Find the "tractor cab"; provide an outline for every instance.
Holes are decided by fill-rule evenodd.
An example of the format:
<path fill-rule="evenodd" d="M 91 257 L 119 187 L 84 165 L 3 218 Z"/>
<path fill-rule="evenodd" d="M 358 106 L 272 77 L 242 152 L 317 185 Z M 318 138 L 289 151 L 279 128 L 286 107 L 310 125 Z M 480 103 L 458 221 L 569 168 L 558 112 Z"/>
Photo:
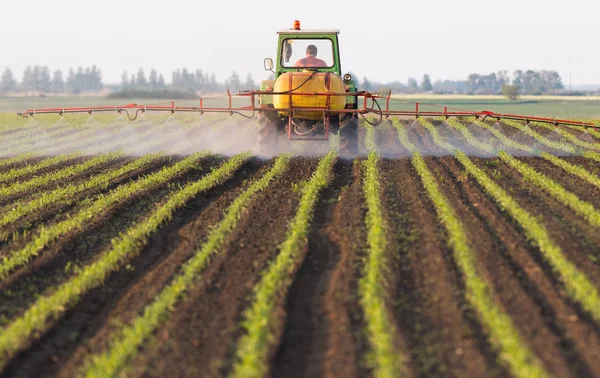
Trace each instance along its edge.
<path fill-rule="evenodd" d="M 316 70 L 320 72 L 331 72 L 341 76 L 341 67 L 340 63 L 338 37 L 339 31 L 335 29 L 301 29 L 299 21 L 294 21 L 294 28 L 290 29 L 281 30 L 277 32 L 278 36 L 277 58 L 275 62 L 270 58 L 266 58 L 264 64 L 266 70 L 273 71 L 276 79 L 282 74 L 289 72 L 296 72 L 308 70 Z"/>

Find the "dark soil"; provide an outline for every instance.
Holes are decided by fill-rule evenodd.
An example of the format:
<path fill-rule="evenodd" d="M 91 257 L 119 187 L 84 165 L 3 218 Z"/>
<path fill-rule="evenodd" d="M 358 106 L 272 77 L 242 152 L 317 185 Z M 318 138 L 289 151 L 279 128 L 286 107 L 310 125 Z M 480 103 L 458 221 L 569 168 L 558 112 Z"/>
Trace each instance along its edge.
<path fill-rule="evenodd" d="M 563 326 L 568 318 L 577 312 L 563 301 L 559 292 L 552 286 L 552 282 L 542 273 L 545 267 L 539 266 L 530 255 L 538 253 L 516 229 L 506 220 L 491 200 L 470 180 L 465 177 L 459 162 L 450 157 L 429 160 L 428 165 L 439 178 L 440 185 L 468 231 L 471 240 L 478 240 L 470 245 L 478 257 L 478 267 L 480 272 L 492 286 L 497 300 L 511 317 L 514 324 L 528 346 L 542 361 L 550 373 L 555 376 L 590 376 L 590 363 L 593 359 L 585 361 L 583 355 L 593 356 L 600 352 L 597 336 L 592 326 L 583 322 L 570 329 Z M 572 330 L 578 327 L 592 333 L 592 337 L 576 339 Z"/>
<path fill-rule="evenodd" d="M 234 346 L 243 333 L 239 323 L 243 317 L 243 312 L 251 298 L 252 289 L 261 277 L 261 272 L 276 255 L 278 246 L 284 239 L 288 223 L 294 215 L 300 195 L 295 192 L 297 185 L 308 179 L 316 167 L 317 159 L 298 158 L 293 161 L 287 173 L 273 182 L 267 191 L 257 195 L 234 231 L 227 239 L 218 256 L 205 272 L 197 286 L 191 290 L 176 311 L 158 333 L 156 341 L 146 347 L 144 353 L 137 358 L 130 373 L 134 376 L 215 376 L 224 374 L 231 369 L 235 357 Z"/>
<path fill-rule="evenodd" d="M 338 202 L 342 188 L 347 188 L 352 182 L 352 161 L 338 161 L 334 169 L 334 177 L 330 186 L 321 194 L 312 223 L 312 229 L 308 237 L 308 244 L 306 254 L 288 293 L 285 309 L 279 309 L 286 322 L 280 331 L 282 335 L 279 347 L 274 355 L 271 376 L 276 377 L 310 377 L 326 375 L 324 363 L 327 359 L 332 363 L 339 359 L 344 360 L 345 356 L 339 351 L 328 346 L 328 339 L 331 323 L 329 311 L 333 306 L 327 301 L 333 299 L 329 296 L 333 274 L 339 269 L 345 269 L 345 265 L 340 265 L 341 253 L 332 239 L 330 226 L 333 216 L 333 211 L 343 205 Z"/>
<path fill-rule="evenodd" d="M 145 249 L 124 269 L 110 275 L 103 287 L 93 290 L 82 298 L 78 305 L 64 316 L 59 327 L 52 330 L 30 349 L 16 357 L 6 371 L 12 376 L 55 376 L 59 368 L 62 376 L 73 376 L 75 371 L 69 368 L 70 364 L 62 365 L 72 357 L 77 352 L 77 348 L 86 345 L 95 335 L 94 344 L 99 346 L 107 341 L 106 329 L 115 326 L 107 315 L 116 314 L 114 319 L 129 320 L 157 293 L 178 266 L 189 256 L 195 246 L 188 238 L 197 241 L 195 232 L 182 237 L 177 234 L 184 226 L 202 216 L 208 205 L 225 195 L 224 199 L 232 200 L 232 192 L 239 190 L 242 182 L 252 176 L 263 164 L 258 159 L 246 164 L 229 182 L 197 197 L 176 213 L 172 221 L 153 236 Z M 126 205 L 108 221 L 102 222 L 97 227 L 75 237 L 72 242 L 62 246 L 60 255 L 44 265 L 33 274 L 25 275 L 27 279 L 35 275 L 42 291 L 42 285 L 56 284 L 58 279 L 66 279 L 64 261 L 77 261 L 81 266 L 89 262 L 90 258 L 106 249 L 111 239 L 117 235 L 115 231 L 121 231 L 133 221 L 137 221 L 172 190 L 165 186 L 146 193 L 145 200 Z M 195 180 L 206 174 L 206 170 L 198 170 L 180 179 L 180 185 Z M 223 209 L 212 206 L 212 218 L 218 217 Z M 15 285 L 31 287 L 32 281 L 19 280 Z M 105 236 L 94 243 L 84 239 L 100 235 Z M 180 238 L 184 241 L 180 251 L 173 247 Z M 155 264 L 162 269 L 158 279 L 154 269 Z M 25 287 L 18 292 L 26 292 Z M 20 304 L 25 300 L 20 296 Z M 140 209 L 142 203 L 148 204 Z M 202 224 L 205 231 L 206 224 Z"/>
<path fill-rule="evenodd" d="M 448 236 L 410 160 L 410 153 L 399 144 L 395 127 L 386 119 L 374 129 L 380 155 L 381 201 L 388 226 L 387 235 L 386 309 L 397 330 L 393 337 L 397 351 L 404 356 L 411 377 L 502 377 L 511 375 L 489 343 L 487 332 L 465 296 L 464 280 L 448 242 Z M 359 301 L 358 286 L 367 252 L 363 182 L 364 127 L 359 130 L 361 155 L 353 161 L 339 160 L 334 166 L 331 184 L 320 194 L 303 254 L 291 273 L 295 276 L 276 304 L 273 347 L 269 352 L 269 377 L 359 377 L 372 376 L 362 308 Z M 553 377 L 600 377 L 600 327 L 569 297 L 538 249 L 525 236 L 523 229 L 470 178 L 457 160 L 435 145 L 428 130 L 413 119 L 402 119 L 410 139 L 423 155 L 442 191 L 466 229 L 481 277 L 490 285 L 492 298 L 511 318 L 525 345 L 539 358 Z M 293 157 L 289 170 L 253 199 L 210 264 L 153 336 L 142 346 L 124 376 L 228 376 L 232 371 L 246 310 L 253 299 L 253 290 L 276 255 L 296 211 L 302 185 L 313 175 L 319 157 Z M 2 377 L 74 377 L 90 354 L 105 351 L 120 325 L 137 317 L 197 250 L 237 196 L 272 166 L 273 161 L 253 158 L 223 184 L 196 197 L 175 213 L 173 218 L 157 230 L 128 266 L 108 276 L 104 285 L 85 294 L 44 334 L 35 337 L 0 373 Z M 171 183 L 141 192 L 85 225 L 85 230 L 63 236 L 47 247 L 29 264 L 0 283 L 0 328 L 23 313 L 34 301 L 74 275 L 78 267 L 91 263 L 109 248 L 112 240 L 134 223 L 142 221 L 165 196 L 189 182 L 199 179 L 224 158 L 205 159 L 196 169 Z M 600 233 L 579 215 L 532 184 L 498 158 L 482 158 L 486 154 L 468 145 L 462 134 L 439 120 L 432 121 L 442 138 L 471 155 L 471 159 L 522 206 L 542 222 L 568 259 L 600 289 Z M 12 231 L 28 232 L 0 244 L 0 259 L 25 244 L 43 227 L 67 218 L 106 189 L 82 194 L 73 205 L 49 207 L 14 225 Z M 518 158 L 559 183 L 600 210 L 600 189 L 558 168 L 542 158 L 525 156 Z M 206 136 L 222 136 L 225 145 L 232 120 L 212 128 L 196 127 L 194 121 L 169 123 L 178 128 L 191 149 Z M 490 123 L 510 138 L 531 146 L 537 142 L 510 126 Z M 600 165 L 578 155 L 561 157 L 600 177 Z M 107 190 L 158 169 L 169 162 L 163 161 L 114 181 Z M 496 139 L 489 132 L 464 121 L 477 138 Z M 181 148 L 170 144 L 169 134 L 156 133 L 147 139 L 164 140 L 163 148 Z M 96 172 L 116 167 L 131 160 L 132 156 L 97 168 Z M 532 129 L 557 141 L 556 132 L 531 125 Z M 23 200 L 52 190 L 49 185 L 27 195 Z M 83 181 L 88 173 L 69 179 L 69 183 Z M 0 203 L 9 206 L 18 198 L 0 199 Z M 84 158 L 49 168 L 58 170 Z M 11 138 L 18 134 L 5 133 L 0 137 Z M 236 126 L 252 127 L 243 120 Z"/>

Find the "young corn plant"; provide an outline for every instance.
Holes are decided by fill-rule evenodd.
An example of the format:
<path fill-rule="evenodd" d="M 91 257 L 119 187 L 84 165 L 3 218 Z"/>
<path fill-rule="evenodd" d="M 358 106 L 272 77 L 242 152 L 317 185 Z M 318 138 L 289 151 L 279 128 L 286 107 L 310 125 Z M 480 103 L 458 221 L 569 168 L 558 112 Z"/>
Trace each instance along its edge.
<path fill-rule="evenodd" d="M 279 253 L 266 270 L 253 293 L 253 301 L 245 312 L 245 318 L 242 323 L 245 333 L 239 341 L 236 354 L 237 358 L 231 376 L 236 377 L 264 377 L 268 370 L 267 356 L 270 349 L 275 341 L 272 334 L 275 317 L 274 310 L 277 304 L 281 302 L 287 292 L 297 268 L 303 257 L 302 250 L 306 244 L 313 212 L 321 191 L 329 185 L 332 167 L 336 160 L 337 153 L 332 149 L 326 156 L 321 159 L 312 177 L 302 189 L 301 199 L 294 217 L 289 225 L 285 240 L 279 247 Z"/>
<path fill-rule="evenodd" d="M 111 207 L 128 200 L 152 188 L 166 183 L 190 171 L 197 165 L 198 161 L 208 156 L 209 152 L 200 152 L 190 156 L 185 159 L 154 174 L 149 175 L 127 184 L 119 186 L 106 195 L 100 197 L 89 205 L 83 208 L 74 215 L 63 221 L 47 227 L 42 228 L 36 236 L 22 248 L 12 252 L 0 261 L 0 281 L 5 279 L 9 274 L 17 268 L 25 265 L 39 254 L 50 243 L 66 233 L 83 230 L 88 223 L 88 219 L 93 219 L 109 211 Z"/>
<path fill-rule="evenodd" d="M 38 338 L 50 328 L 64 313 L 68 309 L 75 305 L 81 297 L 94 288 L 101 286 L 111 273 L 121 268 L 138 255 L 141 249 L 147 242 L 150 236 L 164 223 L 170 219 L 175 211 L 184 206 L 193 197 L 222 183 L 229 178 L 251 157 L 251 153 L 243 153 L 234 156 L 218 168 L 197 181 L 190 183 L 169 195 L 142 221 L 134 224 L 112 241 L 112 247 L 92 263 L 86 266 L 72 278 L 58 286 L 48 295 L 39 297 L 34 304 L 19 317 L 6 326 L 0 334 L 0 371 L 13 356 L 27 344 Z"/>
<path fill-rule="evenodd" d="M 161 291 L 152 303 L 147 306 L 141 314 L 128 325 L 122 327 L 106 352 L 89 357 L 81 374 L 90 377 L 100 377 L 117 376 L 131 359 L 135 356 L 141 346 L 151 337 L 153 332 L 165 321 L 177 302 L 182 300 L 185 295 L 194 284 L 215 255 L 220 252 L 220 248 L 227 237 L 236 226 L 243 213 L 256 194 L 266 189 L 273 180 L 284 173 L 289 167 L 290 155 L 286 154 L 278 157 L 273 166 L 263 177 L 256 181 L 237 197 L 227 209 L 223 218 L 212 230 L 208 236 L 206 241 L 197 251 L 191 259 L 186 262 L 181 271 L 166 288 Z"/>
<path fill-rule="evenodd" d="M 368 157 L 364 164 L 364 176 L 363 189 L 367 207 L 366 220 L 368 253 L 363 273 L 359 283 L 360 302 L 363 309 L 366 325 L 366 331 L 370 346 L 370 352 L 369 361 L 375 377 L 382 378 L 400 377 L 409 375 L 406 365 L 406 359 L 394 346 L 393 336 L 396 332 L 394 322 L 391 318 L 385 303 L 388 296 L 386 281 L 389 276 L 389 262 L 386 256 L 387 239 L 386 234 L 389 230 L 383 211 L 381 201 L 380 179 L 378 168 L 379 156 L 376 150 L 373 125 L 367 124 L 363 125 L 366 129 L 365 143 L 368 151 Z"/>
<path fill-rule="evenodd" d="M 33 178 L 27 181 L 14 183 L 6 186 L 0 187 L 0 198 L 23 194 L 45 185 L 63 182 L 69 178 L 100 166 L 104 165 L 124 156 L 123 152 L 114 152 L 93 157 L 87 161 L 76 165 L 70 165 L 58 171 L 52 172 L 39 176 Z"/>
<path fill-rule="evenodd" d="M 493 289 L 478 271 L 476 263 L 476 256 L 469 243 L 469 238 L 461 221 L 448 201 L 439 188 L 434 176 L 428 168 L 424 160 L 413 144 L 409 140 L 405 129 L 398 120 L 394 118 L 393 123 L 396 128 L 401 144 L 412 152 L 412 165 L 418 174 L 427 193 L 434 205 L 438 218 L 448 233 L 448 242 L 454 253 L 454 259 L 462 274 L 465 285 L 466 299 L 476 312 L 481 323 L 488 333 L 488 341 L 496 351 L 499 362 L 508 368 L 515 377 L 545 377 L 549 376 L 543 365 L 522 340 L 510 317 L 496 302 L 493 298 Z M 434 126 L 425 119 L 420 118 L 420 123 L 426 127 L 432 134 L 435 143 L 448 151 L 457 155 L 466 156 L 462 152 L 440 138 Z"/>

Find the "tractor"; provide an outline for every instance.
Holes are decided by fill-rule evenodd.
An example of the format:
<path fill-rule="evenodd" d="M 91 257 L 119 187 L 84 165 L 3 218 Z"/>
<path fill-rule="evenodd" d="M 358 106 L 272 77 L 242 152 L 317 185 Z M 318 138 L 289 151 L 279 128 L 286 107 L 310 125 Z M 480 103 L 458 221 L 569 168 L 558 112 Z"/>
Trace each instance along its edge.
<path fill-rule="evenodd" d="M 274 62 L 271 58 L 264 58 L 264 68 L 274 74 L 274 79 L 262 80 L 260 90 L 258 116 L 258 150 L 264 151 L 276 148 L 281 135 L 286 133 L 289 140 L 303 140 L 328 139 L 330 133 L 339 134 L 340 154 L 352 156 L 358 153 L 358 129 L 356 85 L 349 73 L 342 75 L 338 37 L 339 31 L 335 29 L 301 29 L 300 22 L 295 20 L 293 28 L 278 31 L 277 57 Z"/>

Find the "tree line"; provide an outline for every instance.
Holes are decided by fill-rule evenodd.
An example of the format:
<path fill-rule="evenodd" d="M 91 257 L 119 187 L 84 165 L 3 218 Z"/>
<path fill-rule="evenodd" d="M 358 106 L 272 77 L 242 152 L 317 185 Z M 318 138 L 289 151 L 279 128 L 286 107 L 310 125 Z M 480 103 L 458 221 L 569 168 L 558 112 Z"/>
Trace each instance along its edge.
<path fill-rule="evenodd" d="M 59 68 L 51 73 L 47 66 L 37 66 L 27 66 L 24 71 L 22 81 L 18 82 L 11 69 L 7 67 L 3 72 L 0 78 L 0 93 L 23 92 L 29 92 L 34 91 L 48 93 L 69 93 L 76 94 L 84 92 L 97 91 L 103 88 L 102 76 L 100 71 L 95 65 L 90 67 L 79 67 L 76 69 L 71 68 L 65 78 L 62 71 Z"/>
<path fill-rule="evenodd" d="M 464 80 L 438 80 L 433 82 L 427 73 L 419 80 L 410 77 L 406 83 L 398 81 L 383 83 L 372 81 L 365 76 L 358 84 L 361 89 L 373 91 L 391 91 L 395 93 L 418 93 L 431 92 L 439 94 L 453 93 L 462 94 L 503 94 L 513 99 L 522 94 L 553 94 L 566 93 L 562 79 L 558 72 L 550 70 L 516 70 L 510 76 L 506 70 L 486 74 L 472 73 Z M 217 93 L 229 89 L 234 92 L 259 88 L 249 72 L 243 81 L 234 70 L 224 82 L 218 82 L 214 73 L 205 72 L 201 69 L 189 70 L 185 68 L 176 69 L 171 75 L 171 80 L 168 84 L 163 75 L 152 68 L 147 76 L 143 68 L 139 68 L 136 73 L 123 72 L 120 85 L 109 86 L 110 90 L 132 93 L 155 92 L 169 90 L 190 92 Z M 65 77 L 60 69 L 51 72 L 47 66 L 27 66 L 19 83 L 10 68 L 6 68 L 0 77 L 0 93 L 24 92 L 65 93 L 75 94 L 99 91 L 106 87 L 102 80 L 102 73 L 96 66 L 71 68 Z"/>
<path fill-rule="evenodd" d="M 234 70 L 224 82 L 217 82 L 215 74 L 204 72 L 200 69 L 190 70 L 183 68 L 172 71 L 171 82 L 167 84 L 163 75 L 152 68 L 147 76 L 143 68 L 139 68 L 136 73 L 123 72 L 120 85 L 110 86 L 110 90 L 133 92 L 174 90 L 202 92 L 207 93 L 223 91 L 227 89 L 236 92 L 242 89 L 257 89 L 257 85 L 249 72 L 243 81 Z M 66 77 L 60 69 L 51 72 L 47 66 L 27 66 L 24 71 L 22 81 L 18 81 L 10 68 L 5 68 L 0 78 L 0 93 L 27 92 L 60 93 L 77 94 L 87 92 L 95 92 L 108 87 L 103 83 L 101 71 L 95 66 L 74 69 L 70 69 Z"/>
<path fill-rule="evenodd" d="M 243 82 L 237 72 L 233 71 L 224 83 L 217 82 L 215 74 L 205 72 L 201 69 L 189 70 L 183 67 L 172 72 L 171 83 L 167 85 L 162 74 L 157 73 L 156 69 L 151 69 L 147 77 L 143 68 L 139 68 L 136 74 L 125 71 L 123 72 L 120 86 L 121 90 L 142 90 L 153 91 L 167 89 L 201 91 L 206 93 L 222 91 L 228 89 L 235 92 L 241 89 L 257 89 L 257 85 L 252 76 L 249 72 Z"/>
<path fill-rule="evenodd" d="M 359 85 L 365 90 L 380 91 L 391 90 L 395 93 L 417 93 L 432 92 L 438 94 L 474 94 L 478 95 L 501 94 L 512 97 L 522 94 L 534 95 L 549 94 L 559 94 L 570 93 L 565 88 L 561 77 L 557 71 L 549 70 L 516 70 L 510 76 L 506 70 L 485 74 L 471 73 L 466 80 L 438 80 L 433 82 L 428 74 L 424 75 L 420 82 L 410 77 L 406 83 L 395 81 L 384 83 L 372 82 L 366 76 Z"/>

